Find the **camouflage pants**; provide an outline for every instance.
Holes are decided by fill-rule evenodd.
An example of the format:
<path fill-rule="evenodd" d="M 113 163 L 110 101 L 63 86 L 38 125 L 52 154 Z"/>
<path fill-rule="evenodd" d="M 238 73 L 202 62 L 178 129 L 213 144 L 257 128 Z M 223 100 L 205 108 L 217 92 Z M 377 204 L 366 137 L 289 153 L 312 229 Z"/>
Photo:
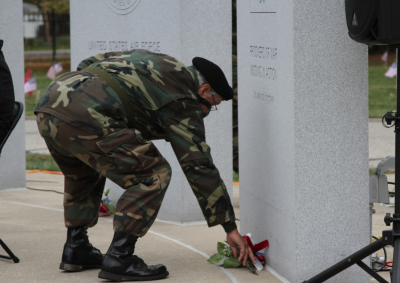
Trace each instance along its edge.
<path fill-rule="evenodd" d="M 51 154 L 65 176 L 64 213 L 66 227 L 74 227 L 84 225 L 91 227 L 97 223 L 100 205 L 106 178 L 110 179 L 125 190 L 118 201 L 113 221 L 114 231 L 121 231 L 141 237 L 145 235 L 155 220 L 171 178 L 171 168 L 169 164 L 152 143 L 143 140 L 139 132 L 133 129 L 123 128 L 110 135 L 101 137 L 90 134 L 51 115 L 38 112 L 37 121 L 40 133 L 45 140 Z"/>

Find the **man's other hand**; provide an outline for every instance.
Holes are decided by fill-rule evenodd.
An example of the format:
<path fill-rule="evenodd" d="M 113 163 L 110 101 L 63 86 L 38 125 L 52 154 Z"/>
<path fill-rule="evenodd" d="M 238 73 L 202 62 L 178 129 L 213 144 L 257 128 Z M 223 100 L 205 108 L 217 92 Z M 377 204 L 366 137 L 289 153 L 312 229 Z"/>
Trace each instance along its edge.
<path fill-rule="evenodd" d="M 236 229 L 228 233 L 227 234 L 227 242 L 231 247 L 233 251 L 234 255 L 234 257 L 237 257 L 238 253 L 238 247 L 240 250 L 240 255 L 238 259 L 239 262 L 243 262 L 243 266 L 246 266 L 246 263 L 249 256 L 251 261 L 255 264 L 255 260 L 254 255 L 246 240 L 239 234 L 237 229 Z"/>

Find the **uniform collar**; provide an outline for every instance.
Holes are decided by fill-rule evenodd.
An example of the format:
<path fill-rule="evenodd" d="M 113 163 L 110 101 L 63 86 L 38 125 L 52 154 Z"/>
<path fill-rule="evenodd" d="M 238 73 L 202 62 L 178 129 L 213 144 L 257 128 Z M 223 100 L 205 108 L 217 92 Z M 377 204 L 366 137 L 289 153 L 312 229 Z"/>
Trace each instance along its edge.
<path fill-rule="evenodd" d="M 198 102 L 205 105 L 207 107 L 208 111 L 209 112 L 204 113 L 203 111 L 204 115 L 203 118 L 207 117 L 209 114 L 212 106 L 210 102 L 202 97 L 196 92 L 196 97 Z"/>
<path fill-rule="evenodd" d="M 195 89 L 198 90 L 199 86 L 199 81 L 197 71 L 193 66 L 186 66 L 186 68 L 191 74 L 193 78 L 194 82 Z"/>

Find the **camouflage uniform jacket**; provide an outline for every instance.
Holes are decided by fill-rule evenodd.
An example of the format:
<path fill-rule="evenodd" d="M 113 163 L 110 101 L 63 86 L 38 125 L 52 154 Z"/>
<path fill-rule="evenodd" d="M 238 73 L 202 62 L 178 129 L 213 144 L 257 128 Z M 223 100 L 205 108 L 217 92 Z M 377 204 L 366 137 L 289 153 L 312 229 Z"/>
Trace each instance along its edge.
<path fill-rule="evenodd" d="M 165 139 L 169 141 L 192 189 L 196 196 L 209 227 L 221 224 L 227 232 L 236 228 L 234 211 L 224 183 L 220 177 L 218 169 L 214 165 L 210 149 L 205 140 L 205 132 L 203 120 L 208 114 L 203 112 L 199 102 L 211 107 L 210 103 L 197 94 L 198 86 L 197 73 L 193 67 L 185 67 L 183 63 L 170 56 L 142 50 L 131 50 L 133 51 L 101 53 L 84 60 L 79 64 L 77 71 L 64 74 L 57 78 L 42 95 L 35 109 L 35 113 L 42 112 L 50 114 L 90 133 L 100 136 L 113 134 L 127 127 L 124 108 L 118 96 L 107 84 L 103 84 L 105 91 L 98 91 L 109 95 L 99 96 L 92 92 L 84 92 L 85 84 L 89 85 L 91 79 L 98 79 L 80 70 L 92 65 L 105 70 L 113 76 L 127 93 L 134 109 L 136 129 L 140 131 L 144 139 L 148 140 Z M 56 87 L 58 95 L 49 95 L 50 89 L 53 94 Z M 79 85 L 81 92 L 73 92 Z"/>

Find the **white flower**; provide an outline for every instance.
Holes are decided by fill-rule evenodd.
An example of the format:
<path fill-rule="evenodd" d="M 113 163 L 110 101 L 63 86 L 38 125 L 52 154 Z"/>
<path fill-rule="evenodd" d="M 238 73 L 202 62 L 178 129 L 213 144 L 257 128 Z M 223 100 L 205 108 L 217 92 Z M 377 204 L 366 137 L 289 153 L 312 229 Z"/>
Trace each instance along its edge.
<path fill-rule="evenodd" d="M 224 256 L 228 257 L 232 257 L 234 256 L 233 251 L 231 247 L 227 245 L 226 244 L 223 251 L 224 255 Z"/>

